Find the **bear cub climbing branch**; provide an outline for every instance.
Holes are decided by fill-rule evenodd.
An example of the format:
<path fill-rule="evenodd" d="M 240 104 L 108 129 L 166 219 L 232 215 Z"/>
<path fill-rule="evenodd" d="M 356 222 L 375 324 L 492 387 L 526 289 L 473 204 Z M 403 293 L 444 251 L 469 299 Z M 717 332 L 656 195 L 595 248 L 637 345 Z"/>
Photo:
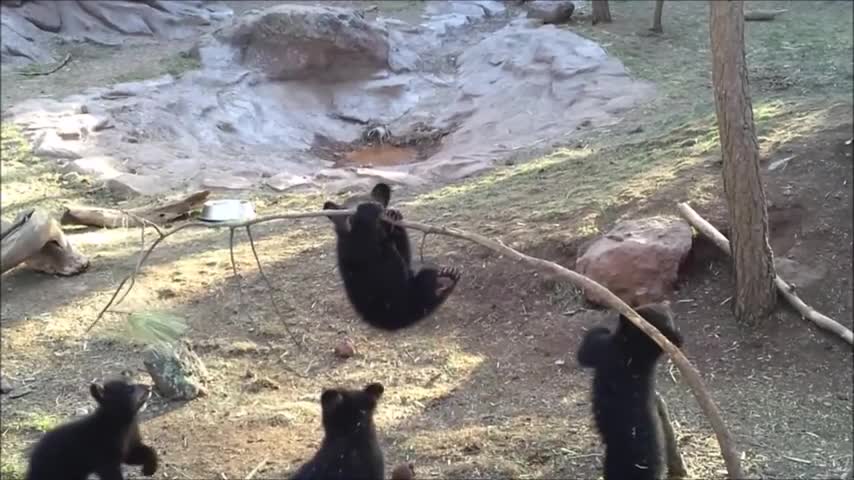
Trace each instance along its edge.
<path fill-rule="evenodd" d="M 461 276 L 457 268 L 445 267 L 441 268 L 423 267 L 416 273 L 412 268 L 411 247 L 406 229 L 383 220 L 401 221 L 403 217 L 398 210 L 387 208 L 391 197 L 391 189 L 387 184 L 379 183 L 372 190 L 369 197 L 352 197 L 342 206 L 330 201 L 325 202 L 324 210 L 349 209 L 356 205 L 356 213 L 350 217 L 334 216 L 328 217 L 333 222 L 337 238 L 337 253 L 338 267 L 348 299 L 361 318 L 375 328 L 392 331 L 408 327 L 429 316 L 451 295 Z"/>

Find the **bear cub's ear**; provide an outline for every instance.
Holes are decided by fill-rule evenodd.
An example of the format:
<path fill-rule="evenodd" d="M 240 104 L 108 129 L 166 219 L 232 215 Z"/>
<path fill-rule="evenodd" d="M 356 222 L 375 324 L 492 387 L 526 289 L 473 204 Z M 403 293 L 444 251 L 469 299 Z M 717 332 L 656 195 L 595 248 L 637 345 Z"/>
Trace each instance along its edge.
<path fill-rule="evenodd" d="M 104 390 L 103 386 L 97 383 L 92 383 L 90 386 L 90 393 L 94 400 L 95 399 L 97 403 L 101 404 L 103 400 Z"/>
<path fill-rule="evenodd" d="M 339 405 L 343 399 L 343 395 L 338 390 L 334 389 L 327 389 L 322 392 L 320 400 L 322 409 L 327 410 L 333 409 Z"/>
<path fill-rule="evenodd" d="M 375 400 L 379 400 L 384 392 L 384 386 L 378 383 L 371 383 L 364 387 L 363 391 L 374 398 Z"/>

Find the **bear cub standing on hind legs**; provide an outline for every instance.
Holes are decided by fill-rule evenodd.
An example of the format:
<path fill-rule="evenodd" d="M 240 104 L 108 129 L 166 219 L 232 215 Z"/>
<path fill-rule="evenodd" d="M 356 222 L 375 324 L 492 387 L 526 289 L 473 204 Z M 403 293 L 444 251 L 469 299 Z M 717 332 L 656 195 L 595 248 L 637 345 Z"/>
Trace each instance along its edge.
<path fill-rule="evenodd" d="M 594 418 L 606 450 L 604 465 L 604 480 L 661 480 L 666 474 L 666 453 L 662 427 L 655 399 L 655 366 L 663 352 L 655 342 L 621 314 L 614 334 L 602 326 L 591 329 L 585 336 L 577 353 L 577 359 L 582 366 L 594 368 L 592 396 Z M 649 304 L 634 309 L 675 345 L 681 348 L 682 337 L 674 325 L 669 307 L 663 304 Z"/>
<path fill-rule="evenodd" d="M 124 380 L 114 380 L 101 385 L 94 383 L 90 386 L 90 393 L 98 405 L 95 411 L 85 418 L 68 423 L 48 432 L 38 441 L 31 455 L 26 480 L 86 480 L 90 474 L 97 474 L 101 480 L 123 480 L 121 464 L 141 465 L 144 476 L 151 476 L 157 471 L 158 461 L 156 452 L 150 447 L 142 443 L 137 416 L 151 396 L 151 390 L 145 385 L 128 383 Z"/>
<path fill-rule="evenodd" d="M 392 194 L 388 184 L 378 183 L 373 189 L 368 200 L 364 201 L 359 197 L 351 198 L 344 207 L 330 201 L 325 202 L 324 210 L 347 209 L 356 203 L 356 213 L 351 216 L 328 216 L 334 225 L 337 238 L 338 266 L 348 298 L 356 311 L 367 323 L 377 328 L 393 331 L 408 327 L 425 318 L 438 308 L 451 294 L 460 278 L 460 272 L 455 268 L 437 268 L 422 267 L 416 274 L 411 267 L 411 250 L 408 235 L 404 228 L 385 222 L 383 217 L 397 222 L 403 218 L 400 212 L 394 209 L 387 209 Z"/>
<path fill-rule="evenodd" d="M 289 480 L 384 480 L 384 461 L 373 420 L 373 416 L 379 400 L 385 389 L 380 383 L 373 383 L 366 386 L 362 390 L 328 389 L 321 394 L 322 423 L 324 436 L 320 447 L 312 459 L 291 476 Z"/>

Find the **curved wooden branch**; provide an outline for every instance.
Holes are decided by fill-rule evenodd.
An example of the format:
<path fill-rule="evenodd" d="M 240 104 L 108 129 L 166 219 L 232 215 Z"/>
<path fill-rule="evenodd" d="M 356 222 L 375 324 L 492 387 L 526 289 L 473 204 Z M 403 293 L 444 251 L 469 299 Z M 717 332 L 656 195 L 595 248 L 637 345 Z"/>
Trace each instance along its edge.
<path fill-rule="evenodd" d="M 834 333 L 850 344 L 854 345 L 854 333 L 843 325 L 811 308 L 798 297 L 793 288 L 777 274 L 774 281 L 777 289 L 788 302 L 806 319 L 811 321 L 821 328 L 825 329 Z M 712 240 L 719 248 L 729 255 L 730 251 L 730 243 L 724 235 L 703 218 L 686 203 L 679 203 L 678 208 L 682 216 L 701 233 Z"/>
<path fill-rule="evenodd" d="M 481 235 L 447 227 L 436 227 L 418 222 L 402 221 L 390 223 L 429 234 L 436 234 L 468 241 L 482 246 L 513 259 L 552 273 L 567 280 L 577 287 L 594 292 L 604 305 L 622 314 L 658 344 L 668 355 L 683 375 L 699 405 L 708 419 L 718 441 L 727 470 L 729 478 L 736 479 L 744 478 L 738 454 L 731 435 L 724 422 L 717 406 L 710 396 L 699 373 L 683 353 L 662 334 L 616 295 L 597 282 L 587 277 L 553 262 L 527 255 L 508 247 L 501 242 L 487 238 Z M 156 245 L 166 238 L 182 230 L 192 228 L 239 228 L 267 222 L 290 219 L 352 215 L 356 210 L 325 210 L 318 212 L 289 213 L 262 217 L 243 222 L 226 222 L 214 224 L 197 222 L 185 224 L 160 236 L 140 258 L 134 271 L 121 282 L 116 292 L 87 331 L 88 332 L 113 303 L 119 291 L 128 280 L 132 282 L 145 260 Z"/>

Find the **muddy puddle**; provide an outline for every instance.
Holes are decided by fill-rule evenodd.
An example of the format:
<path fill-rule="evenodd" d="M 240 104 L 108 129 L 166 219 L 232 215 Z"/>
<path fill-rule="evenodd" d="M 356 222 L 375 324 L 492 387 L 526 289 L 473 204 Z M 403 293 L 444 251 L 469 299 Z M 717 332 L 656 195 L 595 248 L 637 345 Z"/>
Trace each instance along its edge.
<path fill-rule="evenodd" d="M 368 145 L 346 153 L 341 154 L 340 158 L 336 161 L 336 167 L 349 166 L 372 167 L 393 166 L 412 163 L 418 160 L 418 152 L 415 148 L 407 147 L 399 147 L 388 144 L 382 145 Z"/>

